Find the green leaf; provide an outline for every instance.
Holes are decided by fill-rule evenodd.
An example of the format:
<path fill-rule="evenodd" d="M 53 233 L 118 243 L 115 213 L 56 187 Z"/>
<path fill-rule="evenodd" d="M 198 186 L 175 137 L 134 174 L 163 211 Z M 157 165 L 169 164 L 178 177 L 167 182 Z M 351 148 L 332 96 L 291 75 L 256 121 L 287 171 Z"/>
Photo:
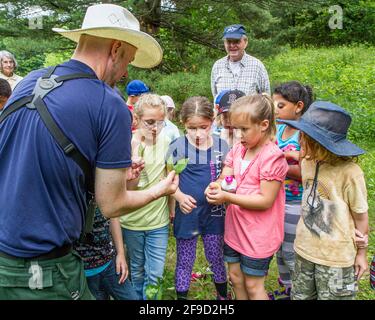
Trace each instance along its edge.
<path fill-rule="evenodd" d="M 185 159 L 181 159 L 177 161 L 176 165 L 174 165 L 174 169 L 177 174 L 180 174 L 186 167 L 188 163 L 189 159 L 190 158 L 183 158 Z"/>
<path fill-rule="evenodd" d="M 148 300 L 154 300 L 155 297 L 158 292 L 159 291 L 157 286 L 153 285 L 148 285 L 145 290 L 146 296 Z"/>

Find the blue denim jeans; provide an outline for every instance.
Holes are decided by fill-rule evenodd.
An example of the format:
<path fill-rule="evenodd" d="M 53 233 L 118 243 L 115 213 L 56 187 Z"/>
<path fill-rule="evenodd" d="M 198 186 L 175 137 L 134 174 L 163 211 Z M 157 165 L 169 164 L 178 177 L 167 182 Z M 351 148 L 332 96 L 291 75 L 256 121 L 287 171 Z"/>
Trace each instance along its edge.
<path fill-rule="evenodd" d="M 164 270 L 165 260 L 167 250 L 169 231 L 169 227 L 168 225 L 164 227 L 147 231 L 136 231 L 122 228 L 124 242 L 126 246 L 130 261 L 130 265 L 131 281 L 140 298 L 146 300 L 145 290 L 148 284 L 157 284 L 158 278 L 162 278 Z"/>
<path fill-rule="evenodd" d="M 105 270 L 98 274 L 93 276 L 87 277 L 88 286 L 91 292 L 97 300 L 109 300 L 110 296 L 116 300 L 139 300 L 138 296 L 133 287 L 128 277 L 125 282 L 121 284 L 118 283 L 120 276 L 116 274 L 115 262 L 112 260 L 109 266 Z"/>

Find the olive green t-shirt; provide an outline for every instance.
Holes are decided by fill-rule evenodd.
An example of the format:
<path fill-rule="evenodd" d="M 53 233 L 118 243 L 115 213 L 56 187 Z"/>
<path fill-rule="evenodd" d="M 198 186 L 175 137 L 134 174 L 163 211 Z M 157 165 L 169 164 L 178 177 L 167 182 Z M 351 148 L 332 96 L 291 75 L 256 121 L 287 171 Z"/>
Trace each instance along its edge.
<path fill-rule="evenodd" d="M 312 189 L 316 165 L 313 161 L 303 160 L 301 164 L 302 180 L 304 189 L 303 193 L 301 218 L 297 226 L 294 248 L 297 254 L 303 258 L 314 263 L 326 266 L 343 268 L 353 266 L 357 251 L 355 240 L 355 225 L 351 212 L 359 214 L 366 213 L 368 209 L 366 188 L 364 175 L 361 169 L 356 163 L 340 161 L 333 166 L 325 163 L 320 165 L 317 181 L 317 192 L 315 197 Z"/>
<path fill-rule="evenodd" d="M 139 209 L 120 217 L 121 227 L 132 230 L 141 231 L 153 230 L 165 226 L 169 224 L 169 220 L 168 197 L 162 197 Z M 145 162 L 145 167 L 139 179 L 138 190 L 145 190 L 158 183 L 161 179 L 166 177 L 166 170 L 165 157 L 167 153 L 170 141 L 168 137 L 162 134 L 158 135 L 155 145 L 145 147 L 143 158 Z"/>

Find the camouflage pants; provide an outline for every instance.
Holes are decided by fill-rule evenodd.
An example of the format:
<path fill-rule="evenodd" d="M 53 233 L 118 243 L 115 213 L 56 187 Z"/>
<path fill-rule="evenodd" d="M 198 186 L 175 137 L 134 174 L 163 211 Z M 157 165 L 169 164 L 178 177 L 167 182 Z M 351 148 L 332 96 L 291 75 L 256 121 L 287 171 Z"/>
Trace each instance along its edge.
<path fill-rule="evenodd" d="M 295 269 L 292 278 L 292 300 L 354 300 L 358 287 L 354 272 L 354 267 L 342 268 L 329 267 L 313 263 L 296 254 Z"/>

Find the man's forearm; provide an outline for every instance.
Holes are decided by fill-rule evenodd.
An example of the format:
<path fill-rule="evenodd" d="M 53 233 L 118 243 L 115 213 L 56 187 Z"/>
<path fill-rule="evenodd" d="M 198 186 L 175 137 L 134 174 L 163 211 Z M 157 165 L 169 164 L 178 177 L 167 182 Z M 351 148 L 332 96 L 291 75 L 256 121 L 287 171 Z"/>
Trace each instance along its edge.
<path fill-rule="evenodd" d="M 152 187 L 146 190 L 136 190 L 138 191 L 129 190 L 120 198 L 117 200 L 118 204 L 113 202 L 108 204 L 108 208 L 101 208 L 103 215 L 109 218 L 113 218 L 121 216 L 132 212 L 142 207 L 155 200 L 160 196 L 155 188 Z"/>

